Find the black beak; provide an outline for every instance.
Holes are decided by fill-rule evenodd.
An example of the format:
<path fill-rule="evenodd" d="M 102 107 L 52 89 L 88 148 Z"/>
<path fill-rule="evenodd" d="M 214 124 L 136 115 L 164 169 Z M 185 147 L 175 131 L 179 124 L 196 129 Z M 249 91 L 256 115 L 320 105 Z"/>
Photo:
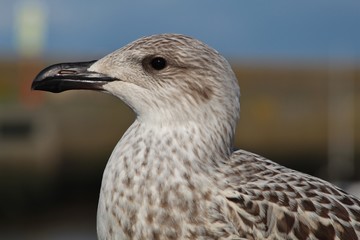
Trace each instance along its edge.
<path fill-rule="evenodd" d="M 46 68 L 39 73 L 33 81 L 31 88 L 34 90 L 41 90 L 56 93 L 62 92 L 67 90 L 78 89 L 99 90 L 103 90 L 102 86 L 107 83 L 118 79 L 110 77 L 106 75 L 100 73 L 88 71 L 88 68 L 97 61 L 89 61 L 91 62 L 67 63 L 62 63 L 53 65 Z"/>

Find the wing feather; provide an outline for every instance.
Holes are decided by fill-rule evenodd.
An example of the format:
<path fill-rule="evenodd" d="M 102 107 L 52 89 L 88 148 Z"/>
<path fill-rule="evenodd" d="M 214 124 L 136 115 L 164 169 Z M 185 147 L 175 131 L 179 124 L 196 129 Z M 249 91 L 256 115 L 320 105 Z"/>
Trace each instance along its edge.
<path fill-rule="evenodd" d="M 360 239 L 360 200 L 350 195 L 334 185 L 318 178 L 286 168 L 260 156 L 243 150 L 237 150 L 232 156 L 226 167 L 222 169 L 227 185 L 224 192 L 227 197 L 228 205 L 238 214 L 237 231 L 250 238 L 255 239 L 330 239 L 356 240 Z"/>

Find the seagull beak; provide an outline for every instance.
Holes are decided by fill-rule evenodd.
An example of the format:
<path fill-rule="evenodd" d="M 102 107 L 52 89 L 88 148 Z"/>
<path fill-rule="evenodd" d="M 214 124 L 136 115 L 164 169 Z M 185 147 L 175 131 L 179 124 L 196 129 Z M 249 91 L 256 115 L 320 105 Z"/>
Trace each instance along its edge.
<path fill-rule="evenodd" d="M 67 63 L 62 63 L 53 65 L 48 67 L 43 70 L 37 75 L 33 81 L 31 88 L 34 90 L 41 90 L 56 93 L 62 92 L 68 90 L 78 89 L 99 90 L 103 90 L 102 86 L 107 83 L 118 79 L 110 77 L 104 74 L 93 72 L 88 70 L 90 66 L 97 61 L 89 61 L 91 62 Z"/>

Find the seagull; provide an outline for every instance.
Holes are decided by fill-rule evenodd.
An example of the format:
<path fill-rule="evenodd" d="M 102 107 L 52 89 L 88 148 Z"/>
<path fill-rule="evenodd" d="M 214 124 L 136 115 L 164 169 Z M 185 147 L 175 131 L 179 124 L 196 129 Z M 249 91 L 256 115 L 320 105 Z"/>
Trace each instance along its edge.
<path fill-rule="evenodd" d="M 234 150 L 233 144 L 235 128 L 239 117 L 240 105 L 240 92 L 237 79 L 228 61 L 215 50 L 198 40 L 179 34 L 160 34 L 141 38 L 111 53 L 97 61 L 55 64 L 42 70 L 32 83 L 32 89 L 57 93 L 74 89 L 96 90 L 111 94 L 122 100 L 135 112 L 137 117 L 115 147 L 104 171 L 99 199 L 97 219 L 97 231 L 99 240 L 112 239 L 266 239 L 273 240 L 289 239 L 308 240 L 318 239 L 337 240 L 351 240 L 360 239 L 360 200 L 328 182 L 312 176 L 287 168 L 256 154 L 243 150 Z"/>

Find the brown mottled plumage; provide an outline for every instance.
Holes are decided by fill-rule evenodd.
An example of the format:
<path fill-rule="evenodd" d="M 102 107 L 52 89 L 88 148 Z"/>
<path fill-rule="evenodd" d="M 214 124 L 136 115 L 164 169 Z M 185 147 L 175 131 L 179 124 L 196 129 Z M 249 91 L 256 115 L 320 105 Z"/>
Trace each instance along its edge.
<path fill-rule="evenodd" d="M 142 38 L 114 52 L 95 62 L 54 65 L 44 70 L 38 75 L 33 84 L 34 89 L 59 92 L 71 89 L 95 89 L 113 94 L 129 105 L 137 114 L 136 120 L 121 139 L 112 154 L 104 172 L 99 203 L 97 223 L 99 239 L 272 239 L 304 239 L 354 240 L 360 238 L 360 201 L 328 182 L 281 166 L 262 157 L 242 150 L 233 151 L 233 138 L 239 112 L 239 89 L 236 78 L 227 61 L 214 50 L 198 40 L 178 34 L 162 34 Z"/>

